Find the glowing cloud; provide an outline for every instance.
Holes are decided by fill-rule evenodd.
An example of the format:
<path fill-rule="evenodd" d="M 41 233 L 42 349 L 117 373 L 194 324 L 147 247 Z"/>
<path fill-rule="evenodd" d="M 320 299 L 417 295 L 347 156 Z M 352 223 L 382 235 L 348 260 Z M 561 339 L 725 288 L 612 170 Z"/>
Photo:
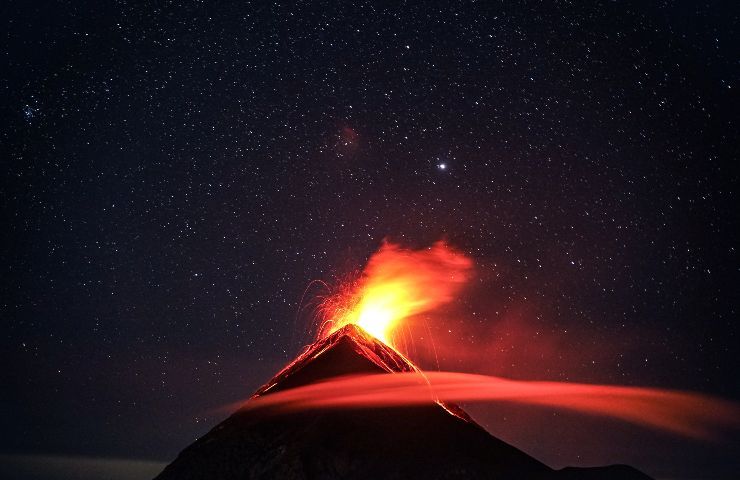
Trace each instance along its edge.
<path fill-rule="evenodd" d="M 498 377 L 452 372 L 404 373 L 377 374 L 342 377 L 252 398 L 241 407 L 247 410 L 268 409 L 275 412 L 297 411 L 321 408 L 371 408 L 431 404 L 435 402 L 480 402 L 501 401 L 566 409 L 582 413 L 610 417 L 637 424 L 697 438 L 714 438 L 722 429 L 740 428 L 740 407 L 736 404 L 702 394 L 664 389 L 540 381 L 516 381 Z"/>

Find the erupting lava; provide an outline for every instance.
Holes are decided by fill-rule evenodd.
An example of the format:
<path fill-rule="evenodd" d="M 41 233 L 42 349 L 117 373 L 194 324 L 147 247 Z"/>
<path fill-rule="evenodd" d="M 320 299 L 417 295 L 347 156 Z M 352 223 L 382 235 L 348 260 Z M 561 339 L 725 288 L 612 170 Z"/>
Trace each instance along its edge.
<path fill-rule="evenodd" d="M 256 478 L 346 477 L 351 478 L 533 478 L 551 480 L 608 478 L 630 480 L 651 478 L 625 465 L 595 468 L 555 470 L 487 433 L 456 402 L 507 402 L 560 409 L 607 417 L 701 439 L 720 439 L 724 433 L 740 428 L 740 407 L 733 403 L 698 393 L 662 389 L 563 382 L 517 380 L 459 372 L 422 371 L 395 348 L 403 332 L 410 331 L 411 318 L 448 303 L 471 276 L 472 262 L 468 257 L 440 242 L 425 250 L 408 250 L 386 242 L 371 258 L 358 281 L 343 286 L 338 294 L 327 297 L 319 308 L 323 316 L 318 339 L 244 402 L 226 408 L 240 407 L 231 416 L 181 453 L 157 479 L 207 478 L 238 479 L 246 474 Z"/>
<path fill-rule="evenodd" d="M 697 438 L 716 438 L 723 430 L 740 428 L 740 407 L 733 403 L 698 393 L 652 388 L 558 382 L 512 380 L 500 377 L 441 371 L 423 372 L 397 350 L 395 343 L 400 332 L 407 329 L 409 317 L 430 311 L 450 301 L 471 276 L 473 265 L 471 259 L 441 242 L 423 250 L 408 250 L 387 242 L 372 256 L 358 281 L 344 286 L 339 293 L 326 298 L 320 307 L 323 317 L 318 340 L 254 394 L 242 409 L 276 413 L 330 408 L 339 409 L 377 408 L 435 404 L 467 422 L 474 422 L 456 403 L 461 402 L 494 401 L 543 406 L 605 416 Z"/>
<path fill-rule="evenodd" d="M 473 265 L 471 259 L 442 242 L 438 242 L 428 249 L 420 250 L 401 249 L 398 245 L 386 242 L 370 259 L 360 279 L 352 285 L 345 286 L 340 292 L 325 299 L 321 306 L 323 321 L 319 334 L 319 338 L 324 338 L 347 324 L 356 324 L 381 341 L 395 347 L 394 340 L 401 322 L 405 319 L 431 310 L 451 301 L 456 292 L 469 280 Z"/>

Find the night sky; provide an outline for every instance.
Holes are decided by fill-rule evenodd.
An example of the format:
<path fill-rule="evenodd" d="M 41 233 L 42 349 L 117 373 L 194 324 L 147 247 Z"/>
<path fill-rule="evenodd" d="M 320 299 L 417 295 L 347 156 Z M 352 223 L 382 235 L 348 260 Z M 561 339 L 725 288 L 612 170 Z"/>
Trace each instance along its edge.
<path fill-rule="evenodd" d="M 1 316 L 0 460 L 45 466 L 50 476 L 96 462 L 114 467 L 118 475 L 151 475 L 228 414 L 218 408 L 248 396 L 314 339 L 310 305 L 324 292 L 312 279 L 335 284 L 357 273 L 385 238 L 416 249 L 443 239 L 475 259 L 475 281 L 447 311 L 430 321 L 439 359 L 431 361 L 423 338 L 413 359 L 427 367 L 531 379 L 608 383 L 692 390 L 740 401 L 739 356 L 740 214 L 738 12 L 733 2 L 515 2 L 388 3 L 306 2 L 280 4 L 136 2 L 4 2 L 3 6 L 0 140 Z M 489 404 L 470 406 L 470 413 L 494 434 L 553 466 L 628 463 L 660 478 L 729 477 L 740 468 L 738 435 L 706 443 L 609 421 L 546 410 Z"/>

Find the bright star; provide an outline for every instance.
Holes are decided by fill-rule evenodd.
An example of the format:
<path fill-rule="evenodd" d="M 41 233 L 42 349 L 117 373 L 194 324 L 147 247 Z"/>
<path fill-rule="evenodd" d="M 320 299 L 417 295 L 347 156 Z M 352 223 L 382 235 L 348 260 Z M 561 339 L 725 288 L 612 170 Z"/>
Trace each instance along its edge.
<path fill-rule="evenodd" d="M 439 163 L 437 166 L 439 170 L 443 170 L 443 171 L 447 169 L 447 167 L 446 163 Z"/>

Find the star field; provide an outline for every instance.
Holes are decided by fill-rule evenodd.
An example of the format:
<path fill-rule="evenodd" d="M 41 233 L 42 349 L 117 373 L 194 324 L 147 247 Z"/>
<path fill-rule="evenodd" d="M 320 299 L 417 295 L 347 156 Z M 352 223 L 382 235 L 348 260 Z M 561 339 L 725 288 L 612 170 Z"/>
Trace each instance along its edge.
<path fill-rule="evenodd" d="M 740 401 L 738 348 L 738 113 L 737 9 L 713 2 L 503 4 L 479 2 L 377 4 L 323 1 L 269 4 L 244 2 L 135 5 L 131 3 L 60 2 L 48 5 L 14 2 L 4 7 L 1 154 L 5 173 L 0 189 L 2 223 L 0 315 L 4 320 L 1 454 L 51 454 L 171 460 L 178 451 L 224 417 L 213 410 L 249 395 L 311 341 L 310 300 L 322 291 L 308 283 L 317 278 L 333 284 L 359 270 L 385 237 L 417 249 L 444 238 L 476 260 L 476 282 L 457 303 L 447 324 L 436 327 L 440 367 L 523 378 L 644 385 L 695 390 Z M 574 428 L 551 412 L 534 414 L 524 428 L 525 414 L 477 406 L 474 414 L 494 433 L 552 464 L 630 463 L 654 475 L 712 474 L 727 479 L 738 466 L 733 445 L 710 446 L 608 425 L 623 447 L 571 445 L 541 431 Z M 666 444 L 644 455 L 635 444 Z M 456 344 L 481 355 L 458 356 Z"/>

